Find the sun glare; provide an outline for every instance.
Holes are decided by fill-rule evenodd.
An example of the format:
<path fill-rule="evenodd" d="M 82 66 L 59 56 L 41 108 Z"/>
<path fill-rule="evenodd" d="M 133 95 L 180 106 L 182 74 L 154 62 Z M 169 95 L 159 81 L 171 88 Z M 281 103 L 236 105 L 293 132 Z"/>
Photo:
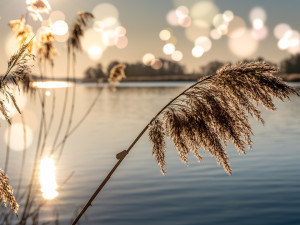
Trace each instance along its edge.
<path fill-rule="evenodd" d="M 71 87 L 72 85 L 72 83 L 63 81 L 37 81 L 39 82 L 34 82 L 32 83 L 32 87 L 37 88 L 45 88 L 49 89 L 58 88 L 62 88 Z"/>
<path fill-rule="evenodd" d="M 55 174 L 55 167 L 54 160 L 51 158 L 45 158 L 41 160 L 40 167 L 40 182 L 42 194 L 44 198 L 50 200 L 55 198 L 58 194 L 57 190 L 56 190 L 58 186 L 57 186 Z"/>
<path fill-rule="evenodd" d="M 195 46 L 192 50 L 192 55 L 197 58 L 202 56 L 204 54 L 204 50 L 203 47 L 199 46 Z"/>
<path fill-rule="evenodd" d="M 55 35 L 61 35 L 59 36 L 65 35 L 68 31 L 68 25 L 65 21 L 61 20 L 57 20 L 57 21 L 53 23 L 52 27 Z"/>
<path fill-rule="evenodd" d="M 171 55 L 175 50 L 175 46 L 171 43 L 167 43 L 169 44 L 165 44 L 163 48 L 163 52 L 167 55 Z"/>
<path fill-rule="evenodd" d="M 90 47 L 88 51 L 88 53 L 89 57 L 93 60 L 97 60 L 101 58 L 103 51 L 100 46 L 96 45 L 94 45 Z"/>

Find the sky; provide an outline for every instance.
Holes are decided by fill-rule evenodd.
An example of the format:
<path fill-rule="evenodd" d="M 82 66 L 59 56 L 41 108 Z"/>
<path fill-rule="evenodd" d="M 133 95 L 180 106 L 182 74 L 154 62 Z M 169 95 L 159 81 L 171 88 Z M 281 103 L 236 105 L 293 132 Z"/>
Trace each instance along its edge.
<path fill-rule="evenodd" d="M 300 6 L 300 0 L 215 0 L 115 0 L 108 1 L 92 0 L 48 0 L 51 8 L 48 13 L 40 14 L 45 21 L 50 17 L 55 21 L 50 15 L 55 11 L 60 11 L 64 13 L 65 17 L 64 21 L 70 28 L 78 11 L 84 11 L 93 12 L 97 18 L 87 28 L 83 42 L 83 51 L 77 55 L 76 73 L 78 78 L 83 77 L 86 69 L 99 63 L 105 67 L 113 60 L 132 63 L 144 60 L 147 65 L 159 68 L 158 57 L 176 61 L 186 66 L 188 72 L 198 71 L 200 67 L 211 61 L 217 60 L 225 62 L 235 62 L 244 58 L 253 59 L 260 56 L 270 61 L 278 63 L 285 58 L 300 51 L 300 16 L 299 12 Z M 8 25 L 9 21 L 19 19 L 21 15 L 26 15 L 27 21 L 36 33 L 41 25 L 42 21 L 34 21 L 26 10 L 26 0 L 0 0 L 0 63 L 1 73 L 5 72 L 9 56 L 14 52 L 18 43 L 13 39 L 14 35 Z M 59 53 L 55 60 L 54 74 L 58 77 L 66 76 L 66 46 L 64 42 L 54 41 Z M 37 65 L 33 72 L 39 73 Z"/>

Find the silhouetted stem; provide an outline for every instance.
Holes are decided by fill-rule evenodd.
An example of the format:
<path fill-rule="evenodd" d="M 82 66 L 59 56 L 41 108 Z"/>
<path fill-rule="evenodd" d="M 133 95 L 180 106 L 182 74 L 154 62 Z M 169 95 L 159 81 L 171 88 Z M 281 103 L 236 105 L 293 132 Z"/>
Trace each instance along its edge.
<path fill-rule="evenodd" d="M 8 127 L 7 140 L 7 146 L 6 157 L 4 171 L 5 175 L 7 173 L 9 158 L 10 153 L 10 149 L 11 133 L 11 126 L 9 123 Z"/>
<path fill-rule="evenodd" d="M 85 205 L 84 207 L 77 216 L 71 225 L 75 225 L 91 204 L 92 202 L 103 188 L 109 180 L 110 178 L 121 163 L 134 146 L 136 144 L 146 131 L 153 120 L 154 120 L 167 108 L 176 100 L 187 91 L 189 90 L 200 83 L 210 79 L 213 75 L 206 77 L 203 79 L 190 86 L 174 98 L 157 113 L 153 118 L 144 128 L 139 134 L 126 151 L 126 152 L 127 153 L 122 156 L 111 170 L 106 177 L 98 187 L 97 189 Z"/>
<path fill-rule="evenodd" d="M 63 123 L 65 116 L 66 109 L 68 97 L 69 89 L 67 86 L 65 93 L 63 107 L 61 116 L 58 129 L 57 130 L 56 137 L 55 135 L 54 141 L 52 146 L 51 155 L 54 153 L 54 149 L 60 133 L 62 128 Z M 70 55 L 68 51 L 67 58 L 67 80 L 69 83 L 69 75 L 70 59 Z"/>
<path fill-rule="evenodd" d="M 23 130 L 24 135 L 23 138 L 24 142 L 24 146 L 22 158 L 20 173 L 18 185 L 16 194 L 16 198 L 18 198 L 21 185 L 23 178 L 23 174 L 25 163 L 26 156 L 27 150 L 27 144 L 26 129 L 25 124 L 26 126 L 25 122 L 24 115 L 25 114 L 21 115 Z"/>
<path fill-rule="evenodd" d="M 87 117 L 96 103 L 101 93 L 101 91 L 98 91 L 98 92 L 88 109 L 87 109 L 85 113 L 82 117 L 76 124 L 69 132 L 65 134 L 65 136 L 62 141 L 57 144 L 54 149 L 56 149 L 60 147 L 63 148 L 64 144 L 65 144 L 66 140 L 70 135 L 74 133 Z M 61 154 L 60 153 L 58 158 L 59 159 Z"/>

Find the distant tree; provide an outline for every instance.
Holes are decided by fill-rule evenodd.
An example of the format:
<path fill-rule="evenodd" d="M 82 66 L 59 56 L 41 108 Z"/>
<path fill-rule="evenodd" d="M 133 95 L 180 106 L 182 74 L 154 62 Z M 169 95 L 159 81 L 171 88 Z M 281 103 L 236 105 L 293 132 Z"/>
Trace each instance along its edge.
<path fill-rule="evenodd" d="M 297 55 L 293 55 L 288 58 L 281 61 L 280 66 L 282 72 L 287 73 L 300 73 L 300 54 L 295 54 Z"/>
<path fill-rule="evenodd" d="M 102 64 L 99 63 L 95 66 L 97 67 L 89 67 L 85 72 L 85 78 L 88 79 L 99 79 L 107 77 L 107 76 L 103 71 L 103 69 Z"/>
<path fill-rule="evenodd" d="M 216 61 L 218 60 L 210 62 L 204 66 L 200 67 L 202 68 L 200 69 L 202 74 L 206 75 L 210 75 L 215 74 L 217 70 L 221 68 L 225 63 L 220 61 Z"/>
<path fill-rule="evenodd" d="M 181 75 L 185 73 L 185 67 L 177 62 L 175 62 L 168 60 L 164 59 L 160 59 L 160 60 L 162 64 L 161 68 L 157 69 L 153 69 L 151 66 L 147 66 L 142 63 L 143 62 L 130 63 L 126 63 L 125 62 L 126 66 L 125 72 L 126 76 L 154 76 L 175 75 Z M 106 73 L 103 72 L 103 68 L 101 64 L 98 64 L 94 67 L 92 67 L 88 68 L 85 72 L 85 78 L 88 79 L 98 79 L 106 77 L 114 66 L 120 63 L 120 62 L 115 60 L 115 61 L 110 62 L 107 68 Z"/>
<path fill-rule="evenodd" d="M 142 63 L 143 62 L 138 62 L 130 64 L 127 64 L 127 68 L 126 68 L 125 72 L 127 76 L 154 76 L 173 75 L 180 75 L 185 73 L 185 67 L 179 64 L 179 63 L 164 59 L 158 59 L 160 60 L 162 64 L 161 68 L 157 69 L 153 69 L 151 66 L 147 66 Z"/>
<path fill-rule="evenodd" d="M 107 76 L 109 75 L 112 68 L 117 65 L 121 63 L 120 62 L 115 60 L 115 61 L 110 62 L 108 66 L 106 71 L 108 72 L 106 72 Z"/>
<path fill-rule="evenodd" d="M 181 65 L 177 62 L 172 61 L 164 59 L 160 59 L 162 63 L 162 67 L 157 71 L 160 71 L 162 75 L 180 75 L 185 73 L 185 67 Z"/>
<path fill-rule="evenodd" d="M 279 66 L 277 64 L 270 61 L 264 59 L 264 58 L 260 56 L 255 59 L 243 59 L 242 62 L 244 63 L 259 62 L 264 62 L 276 68 Z"/>

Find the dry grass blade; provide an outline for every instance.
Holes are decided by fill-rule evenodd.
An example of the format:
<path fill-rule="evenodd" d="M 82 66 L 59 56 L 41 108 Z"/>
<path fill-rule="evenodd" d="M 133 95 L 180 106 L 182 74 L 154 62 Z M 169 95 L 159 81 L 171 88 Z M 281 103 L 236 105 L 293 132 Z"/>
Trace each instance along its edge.
<path fill-rule="evenodd" d="M 263 62 L 252 62 L 250 63 L 240 63 L 234 66 L 227 65 L 222 68 L 215 74 L 204 78 L 178 96 L 169 103 L 154 119 L 161 121 L 157 127 L 150 130 L 151 136 L 150 140 L 153 145 L 153 153 L 162 171 L 164 171 L 165 160 L 160 148 L 157 146 L 165 146 L 164 135 L 154 137 L 153 130 L 166 130 L 166 135 L 171 138 L 177 150 L 181 160 L 187 164 L 189 152 L 193 152 L 199 161 L 202 158 L 198 152 L 202 149 L 208 151 L 224 169 L 228 174 L 232 173 L 225 150 L 226 144 L 230 141 L 234 144 L 239 153 L 246 154 L 246 146 L 251 148 L 252 143 L 251 138 L 252 132 L 247 115 L 253 116 L 257 119 L 262 122 L 261 113 L 258 107 L 258 103 L 262 104 L 267 110 L 276 110 L 272 99 L 276 98 L 280 100 L 288 99 L 290 94 L 297 94 L 293 89 L 272 74 L 278 72 L 275 68 Z"/>
<path fill-rule="evenodd" d="M 11 209 L 17 214 L 19 206 L 13 194 L 13 190 L 11 186 L 9 185 L 8 181 L 8 177 L 4 174 L 2 170 L 0 168 L 0 198 L 2 202 L 2 204 L 6 207 L 8 202 L 8 205 L 9 203 Z"/>

